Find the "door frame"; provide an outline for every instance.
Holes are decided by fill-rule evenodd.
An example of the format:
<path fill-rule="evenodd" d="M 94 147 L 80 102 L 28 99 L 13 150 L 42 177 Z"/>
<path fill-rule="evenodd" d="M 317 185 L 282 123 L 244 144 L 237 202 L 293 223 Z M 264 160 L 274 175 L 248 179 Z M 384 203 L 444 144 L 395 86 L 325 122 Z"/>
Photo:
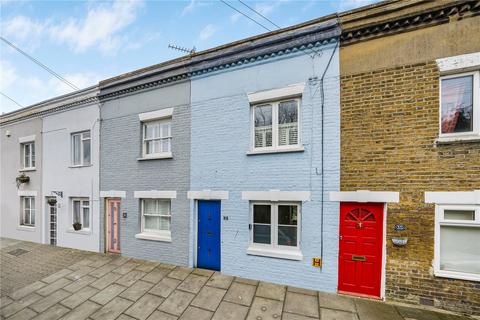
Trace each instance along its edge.
<path fill-rule="evenodd" d="M 113 254 L 117 254 L 121 255 L 122 251 L 122 248 L 120 248 L 120 252 L 110 252 L 108 249 L 108 213 L 109 215 L 108 208 L 108 204 L 109 200 L 116 200 L 120 202 L 120 210 L 122 207 L 122 197 L 117 197 L 111 196 L 113 197 L 105 197 L 104 204 L 105 213 L 104 218 L 104 238 L 105 244 L 104 249 L 105 253 Z M 119 212 L 118 230 L 119 229 L 121 228 L 121 212 Z M 118 237 L 117 241 L 120 241 L 120 237 Z"/>

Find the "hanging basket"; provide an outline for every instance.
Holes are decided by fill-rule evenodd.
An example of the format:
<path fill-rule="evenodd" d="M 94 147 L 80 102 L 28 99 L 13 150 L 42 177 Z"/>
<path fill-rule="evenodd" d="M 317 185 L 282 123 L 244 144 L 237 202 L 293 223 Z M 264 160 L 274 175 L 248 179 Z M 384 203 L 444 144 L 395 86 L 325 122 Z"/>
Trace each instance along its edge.
<path fill-rule="evenodd" d="M 77 231 L 81 230 L 82 226 L 82 224 L 77 222 L 78 223 L 74 223 L 73 225 L 73 229 L 76 231 Z"/>
<path fill-rule="evenodd" d="M 57 199 L 54 197 L 50 198 L 47 200 L 47 203 L 51 206 L 55 206 L 57 202 Z"/>
<path fill-rule="evenodd" d="M 19 188 L 21 184 L 28 183 L 30 181 L 30 177 L 25 175 L 25 173 L 22 173 L 22 174 L 16 177 L 16 180 L 17 188 Z"/>

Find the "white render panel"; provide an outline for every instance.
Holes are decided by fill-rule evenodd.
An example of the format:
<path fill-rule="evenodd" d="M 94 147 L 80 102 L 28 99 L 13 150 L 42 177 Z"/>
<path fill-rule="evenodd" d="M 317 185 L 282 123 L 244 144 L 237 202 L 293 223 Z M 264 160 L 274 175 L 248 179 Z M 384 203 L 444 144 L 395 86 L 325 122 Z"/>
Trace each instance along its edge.
<path fill-rule="evenodd" d="M 310 191 L 284 191 L 273 190 L 269 191 L 242 191 L 242 200 L 259 201 L 310 201 L 311 197 Z"/>
<path fill-rule="evenodd" d="M 480 190 L 476 190 L 468 192 L 425 192 L 425 203 L 446 204 L 472 204 L 470 205 L 480 204 Z"/>
<path fill-rule="evenodd" d="M 390 203 L 399 203 L 399 192 L 377 191 L 359 190 L 357 191 L 347 191 L 343 192 L 339 191 L 333 191 L 329 193 L 329 197 L 330 201 L 349 202 L 360 202 L 364 203 L 367 202 Z"/>
<path fill-rule="evenodd" d="M 148 198 L 154 199 L 158 198 L 159 199 L 174 199 L 178 196 L 176 191 L 163 191 L 151 190 L 149 191 L 134 191 L 134 198 L 145 198 L 150 199 Z"/>
<path fill-rule="evenodd" d="M 188 199 L 195 199 L 212 200 L 210 199 L 219 200 L 228 200 L 229 198 L 229 192 L 227 191 L 220 191 L 204 190 L 202 191 L 188 191 L 187 196 Z"/>
<path fill-rule="evenodd" d="M 36 135 L 28 135 L 30 136 L 21 137 L 18 139 L 20 144 L 21 143 L 31 142 L 35 141 Z"/>
<path fill-rule="evenodd" d="M 293 84 L 286 87 L 256 92 L 248 93 L 248 99 L 250 103 L 259 103 L 259 102 L 272 100 L 302 95 L 304 90 L 305 84 L 303 83 L 299 83 L 297 84 Z"/>
<path fill-rule="evenodd" d="M 126 198 L 126 192 L 124 191 L 111 190 L 109 191 L 100 191 L 100 198 Z"/>
<path fill-rule="evenodd" d="M 471 70 L 480 68 L 480 52 L 471 53 L 455 56 L 444 58 L 437 59 L 436 62 L 440 72 L 443 73 Z"/>
<path fill-rule="evenodd" d="M 162 109 L 154 111 L 142 113 L 139 114 L 139 120 L 141 121 L 145 121 L 159 119 L 169 117 L 171 117 L 173 113 L 173 108 L 164 108 L 166 109 Z"/>

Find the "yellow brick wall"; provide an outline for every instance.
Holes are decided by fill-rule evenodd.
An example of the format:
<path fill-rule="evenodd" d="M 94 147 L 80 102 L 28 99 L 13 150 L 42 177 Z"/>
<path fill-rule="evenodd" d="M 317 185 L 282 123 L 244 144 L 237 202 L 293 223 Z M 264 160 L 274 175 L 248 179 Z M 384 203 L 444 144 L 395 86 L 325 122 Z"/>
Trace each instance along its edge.
<path fill-rule="evenodd" d="M 480 188 L 480 142 L 443 145 L 435 146 L 434 142 L 438 135 L 439 103 L 439 75 L 435 61 L 408 65 L 356 74 L 342 75 L 341 83 L 341 191 L 359 190 L 400 191 L 400 203 L 388 205 L 387 222 L 387 246 L 386 291 L 387 299 L 408 302 L 428 304 L 429 298 L 438 307 L 460 312 L 480 314 L 480 282 L 446 279 L 433 276 L 432 264 L 434 245 L 434 205 L 424 203 L 424 191 L 469 191 Z M 406 247 L 394 247 L 390 241 L 394 233 L 410 237 Z M 409 230 L 400 233 L 393 231 L 393 226 L 398 223 L 405 224 Z"/>

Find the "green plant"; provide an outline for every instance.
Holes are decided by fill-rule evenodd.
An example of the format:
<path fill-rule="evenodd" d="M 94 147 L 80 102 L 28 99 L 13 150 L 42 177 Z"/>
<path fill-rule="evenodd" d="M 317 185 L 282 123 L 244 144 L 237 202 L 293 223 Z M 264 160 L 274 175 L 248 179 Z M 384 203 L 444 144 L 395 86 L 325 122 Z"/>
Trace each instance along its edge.
<path fill-rule="evenodd" d="M 24 173 L 20 174 L 20 175 L 16 177 L 16 180 L 17 188 L 19 188 L 21 184 L 26 183 L 28 183 L 30 181 L 30 177 L 25 175 L 25 173 Z"/>

